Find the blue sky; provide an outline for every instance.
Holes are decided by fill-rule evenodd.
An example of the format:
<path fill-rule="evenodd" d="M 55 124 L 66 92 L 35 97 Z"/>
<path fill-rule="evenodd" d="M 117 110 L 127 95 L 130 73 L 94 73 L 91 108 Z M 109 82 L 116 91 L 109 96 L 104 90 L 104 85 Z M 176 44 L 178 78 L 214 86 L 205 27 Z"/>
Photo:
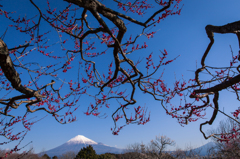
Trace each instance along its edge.
<path fill-rule="evenodd" d="M 178 124 L 177 120 L 172 118 L 166 114 L 160 103 L 156 101 L 150 96 L 139 93 L 136 99 L 139 105 L 146 105 L 151 113 L 151 117 L 150 122 L 145 125 L 131 125 L 123 128 L 118 135 L 113 135 L 109 128 L 113 127 L 113 122 L 110 115 L 114 112 L 114 107 L 106 111 L 109 115 L 106 119 L 102 119 L 92 116 L 87 116 L 82 112 L 86 112 L 88 105 L 90 99 L 86 98 L 81 99 L 79 108 L 75 113 L 78 121 L 65 125 L 58 124 L 50 115 L 34 125 L 23 141 L 22 145 L 26 144 L 31 141 L 36 153 L 56 147 L 64 143 L 77 135 L 82 135 L 97 142 L 101 142 L 108 145 L 123 148 L 127 145 L 137 142 L 142 142 L 146 144 L 157 135 L 165 135 L 175 141 L 177 146 L 170 149 L 178 147 L 184 149 L 186 145 L 191 145 L 196 148 L 208 142 L 211 140 L 205 140 L 199 130 L 199 123 L 206 121 L 204 119 L 187 125 L 183 127 Z M 149 39 L 142 37 L 143 41 L 147 42 L 148 46 L 147 50 L 144 50 L 146 54 L 153 52 L 157 57 L 161 50 L 167 49 L 169 55 L 169 59 L 174 58 L 179 55 L 181 55 L 178 59 L 166 67 L 164 77 L 170 87 L 176 78 L 180 79 L 183 75 L 185 79 L 194 78 L 194 72 L 199 65 L 202 56 L 209 42 L 205 30 L 205 26 L 209 24 L 216 25 L 222 25 L 239 20 L 239 1 L 230 2 L 222 0 L 214 1 L 205 0 L 199 1 L 194 0 L 190 1 L 182 0 L 184 5 L 180 16 L 171 16 L 160 23 L 156 29 L 160 29 L 154 36 L 154 38 Z M 231 55 L 230 44 L 236 56 L 238 51 L 238 43 L 236 35 L 232 34 L 225 34 L 223 35 L 215 34 L 215 43 L 211 50 L 206 63 L 212 66 L 228 66 Z M 236 97 L 224 91 L 220 93 L 219 103 L 221 111 L 224 106 L 224 111 L 229 114 L 238 107 Z M 8 9 L 17 10 L 20 4 L 22 14 L 31 5 L 25 1 L 21 5 L 19 1 L 13 3 L 7 2 L 0 2 Z M 15 36 L 8 30 L 4 40 L 9 47 L 15 45 L 12 41 L 16 42 L 20 38 Z M 212 127 L 216 127 L 219 121 L 225 118 L 223 115 L 219 114 Z M 3 149 L 13 147 L 16 143 L 11 143 L 7 145 L 0 146 Z M 38 111 L 34 116 L 42 117 L 47 114 Z M 212 110 L 208 108 L 206 118 L 210 118 Z M 63 7 L 65 3 L 59 2 L 54 7 Z M 210 125 L 203 128 L 206 131 L 210 129 Z M 42 2 L 38 4 L 43 7 L 45 4 Z M 134 32 L 134 27 L 128 29 Z M 106 61 L 99 61 L 100 65 Z M 1 35 L 5 28 L 2 28 Z M 19 112 L 24 111 L 21 108 Z M 0 137 L 1 142 L 4 139 Z M 19 128 L 18 125 L 15 129 Z"/>

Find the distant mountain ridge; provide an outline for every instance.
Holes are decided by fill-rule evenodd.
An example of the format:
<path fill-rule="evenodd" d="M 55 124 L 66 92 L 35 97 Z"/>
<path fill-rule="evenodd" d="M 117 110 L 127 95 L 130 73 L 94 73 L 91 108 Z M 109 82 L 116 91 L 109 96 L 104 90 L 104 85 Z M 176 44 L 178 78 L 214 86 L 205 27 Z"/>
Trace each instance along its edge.
<path fill-rule="evenodd" d="M 97 154 L 103 154 L 109 152 L 109 153 L 113 153 L 118 154 L 116 153 L 120 153 L 124 150 L 114 147 L 108 146 L 102 143 L 98 143 L 82 135 L 77 135 L 77 136 L 69 140 L 65 143 L 55 148 L 49 150 L 45 152 L 39 154 L 40 156 L 46 153 L 49 157 L 58 156 L 59 156 L 69 151 L 73 151 L 77 154 L 81 149 L 81 148 L 86 147 L 89 145 L 92 145 Z"/>
<path fill-rule="evenodd" d="M 201 157 L 208 156 L 209 154 L 209 150 L 212 148 L 216 150 L 215 148 L 216 144 L 217 143 L 212 142 L 210 142 L 206 143 L 206 144 L 196 148 L 192 148 L 194 149 L 184 151 L 183 149 L 183 151 L 187 153 L 187 154 L 192 153 L 199 154 L 197 155 L 203 156 Z M 170 154 L 174 154 L 175 151 L 164 151 Z"/>
<path fill-rule="evenodd" d="M 197 152 L 199 152 L 200 156 L 207 156 L 209 152 L 209 149 L 215 147 L 216 145 L 216 143 L 212 142 L 208 142 L 208 143 L 200 147 L 193 149 L 192 150 L 192 151 Z"/>

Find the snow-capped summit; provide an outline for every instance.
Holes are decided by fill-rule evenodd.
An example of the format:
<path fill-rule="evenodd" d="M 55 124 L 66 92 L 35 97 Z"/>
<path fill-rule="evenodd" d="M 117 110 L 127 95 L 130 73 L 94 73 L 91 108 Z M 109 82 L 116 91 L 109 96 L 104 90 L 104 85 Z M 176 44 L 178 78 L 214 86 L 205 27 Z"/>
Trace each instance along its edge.
<path fill-rule="evenodd" d="M 98 143 L 90 139 L 85 137 L 86 136 L 81 135 L 77 135 L 77 136 L 73 138 L 68 141 L 67 140 L 67 144 L 88 144 L 91 145 L 96 144 Z"/>

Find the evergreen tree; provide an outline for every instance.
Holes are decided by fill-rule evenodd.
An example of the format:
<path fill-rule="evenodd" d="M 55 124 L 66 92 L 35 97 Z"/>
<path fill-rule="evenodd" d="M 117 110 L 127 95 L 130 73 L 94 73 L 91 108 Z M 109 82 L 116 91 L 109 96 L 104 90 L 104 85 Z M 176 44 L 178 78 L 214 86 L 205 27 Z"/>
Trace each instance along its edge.
<path fill-rule="evenodd" d="M 98 155 L 98 159 L 116 159 L 115 155 L 114 154 L 106 153 L 104 154 Z"/>
<path fill-rule="evenodd" d="M 76 159 L 83 159 L 81 158 L 88 159 L 98 159 L 98 157 L 95 151 L 91 145 L 87 146 L 86 148 L 84 147 L 81 149 L 75 158 Z"/>
<path fill-rule="evenodd" d="M 52 159 L 46 154 L 45 154 L 40 158 L 45 159 Z"/>

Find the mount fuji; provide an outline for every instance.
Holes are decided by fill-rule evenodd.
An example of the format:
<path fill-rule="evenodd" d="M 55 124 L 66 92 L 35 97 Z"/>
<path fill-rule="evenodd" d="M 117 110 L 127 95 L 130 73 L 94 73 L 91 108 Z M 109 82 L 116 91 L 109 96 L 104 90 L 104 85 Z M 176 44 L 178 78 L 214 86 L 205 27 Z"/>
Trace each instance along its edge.
<path fill-rule="evenodd" d="M 41 156 L 45 153 L 50 157 L 57 156 L 59 156 L 69 151 L 72 151 L 76 153 L 76 154 L 82 149 L 80 148 L 87 147 L 88 145 L 92 145 L 94 150 L 95 150 L 97 154 L 112 153 L 116 153 L 114 154 L 120 153 L 124 150 L 117 148 L 105 145 L 105 144 L 99 142 L 99 143 L 96 142 L 82 135 L 77 135 L 77 136 L 71 139 L 65 143 L 55 148 L 51 149 L 47 151 L 39 154 Z"/>

